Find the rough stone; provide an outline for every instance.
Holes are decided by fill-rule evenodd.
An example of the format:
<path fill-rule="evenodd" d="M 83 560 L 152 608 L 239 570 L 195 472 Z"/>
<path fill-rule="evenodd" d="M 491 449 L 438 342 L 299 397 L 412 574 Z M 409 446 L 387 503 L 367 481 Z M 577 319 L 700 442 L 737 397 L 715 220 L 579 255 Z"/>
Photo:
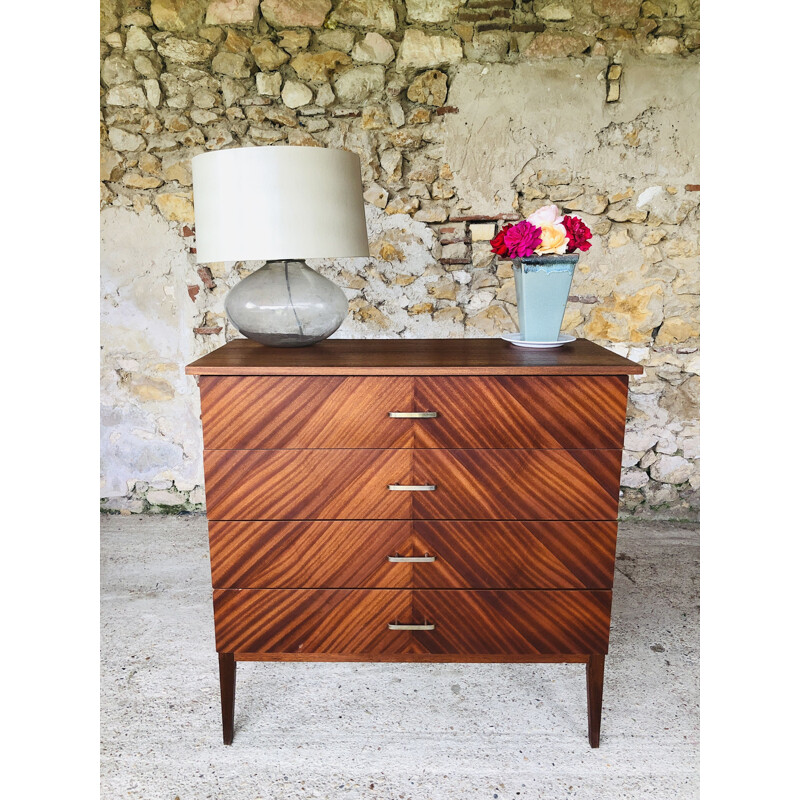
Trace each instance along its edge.
<path fill-rule="evenodd" d="M 341 24 L 365 28 L 372 28 L 382 31 L 394 31 L 396 27 L 396 18 L 394 9 L 390 0 L 341 0 L 331 15 L 332 20 Z"/>
<path fill-rule="evenodd" d="M 340 100 L 345 103 L 356 104 L 364 102 L 369 96 L 383 89 L 384 83 L 384 71 L 382 67 L 376 66 L 366 66 L 353 68 L 337 77 L 334 82 L 335 91 Z"/>
<path fill-rule="evenodd" d="M 225 51 L 242 54 L 247 53 L 253 43 L 251 39 L 232 29 L 227 31 L 227 35 L 222 47 Z"/>
<path fill-rule="evenodd" d="M 212 44 L 171 36 L 159 43 L 157 47 L 159 54 L 166 58 L 182 64 L 197 64 L 207 61 L 214 54 L 215 48 Z"/>
<path fill-rule="evenodd" d="M 330 50 L 336 50 L 349 53 L 353 47 L 355 40 L 355 32 L 344 28 L 329 30 L 323 30 L 316 35 L 317 42 Z"/>
<path fill-rule="evenodd" d="M 466 58 L 487 62 L 494 62 L 503 61 L 509 50 L 509 39 L 506 33 L 498 31 L 486 31 L 475 34 L 470 42 L 463 47 Z"/>
<path fill-rule="evenodd" d="M 251 26 L 257 23 L 259 0 L 210 0 L 206 14 L 205 21 L 206 25 L 225 25 L 229 24 Z"/>
<path fill-rule="evenodd" d="M 495 223 L 479 223 L 470 225 L 470 231 L 472 242 L 481 241 L 488 241 L 494 238 L 496 232 Z"/>
<path fill-rule="evenodd" d="M 313 93 L 309 87 L 299 81 L 289 80 L 285 82 L 281 92 L 281 98 L 286 106 L 293 109 L 309 104 L 313 98 Z"/>
<path fill-rule="evenodd" d="M 153 45 L 146 33 L 141 28 L 133 26 L 126 32 L 126 39 L 125 48 L 126 52 L 150 51 L 154 50 Z"/>
<path fill-rule="evenodd" d="M 101 181 L 115 181 L 120 179 L 124 171 L 122 165 L 124 160 L 117 152 L 101 147 L 100 174 Z"/>
<path fill-rule="evenodd" d="M 251 47 L 251 52 L 256 63 L 261 71 L 268 72 L 278 69 L 283 64 L 289 61 L 290 57 L 288 53 L 278 47 L 271 41 L 266 38 L 255 43 Z"/>
<path fill-rule="evenodd" d="M 279 32 L 279 46 L 293 54 L 308 47 L 311 39 L 311 31 L 307 30 L 285 30 Z"/>
<path fill-rule="evenodd" d="M 414 79 L 408 88 L 407 95 L 409 100 L 416 102 L 440 107 L 444 105 L 447 97 L 447 76 L 439 70 L 431 70 L 423 73 Z"/>
<path fill-rule="evenodd" d="M 555 2 L 548 4 L 541 8 L 537 9 L 536 16 L 543 20 L 556 22 L 561 21 L 569 21 L 573 16 L 571 9 L 560 3 Z"/>
<path fill-rule="evenodd" d="M 106 103 L 110 106 L 145 106 L 147 102 L 143 90 L 138 86 L 115 86 L 110 88 L 106 96 Z"/>
<path fill-rule="evenodd" d="M 110 143 L 115 150 L 126 152 L 134 152 L 144 147 L 145 141 L 141 136 L 129 132 L 123 129 L 114 127 L 108 128 L 108 135 Z"/>
<path fill-rule="evenodd" d="M 189 223 L 194 223 L 194 211 L 191 193 L 183 192 L 169 192 L 156 195 L 154 199 L 155 205 L 164 217 L 168 220 Z"/>
<path fill-rule="evenodd" d="M 335 102 L 335 96 L 332 88 L 329 83 L 324 83 L 317 91 L 316 100 L 316 104 L 322 107 L 326 107 Z"/>
<path fill-rule="evenodd" d="M 154 79 L 147 79 L 143 82 L 146 95 L 147 101 L 153 108 L 157 108 L 161 104 L 162 93 L 160 85 L 158 81 Z"/>
<path fill-rule="evenodd" d="M 266 21 L 274 27 L 321 27 L 327 15 L 331 8 L 331 0 L 262 0 L 261 5 L 261 11 Z"/>
<path fill-rule="evenodd" d="M 463 49 L 459 39 L 454 37 L 442 36 L 434 34 L 428 35 L 418 29 L 408 29 L 404 36 L 397 55 L 397 69 L 416 68 L 426 68 L 454 64 L 463 59 Z"/>
<path fill-rule="evenodd" d="M 615 291 L 606 301 L 593 307 L 585 327 L 585 334 L 594 341 L 645 343 L 651 340 L 653 329 L 663 322 L 663 287 L 654 284 L 643 288 L 630 295 L 619 294 Z"/>
<path fill-rule="evenodd" d="M 408 0 L 405 4 L 407 20 L 412 22 L 435 23 L 447 22 L 453 18 L 456 12 L 465 0 Z"/>
<path fill-rule="evenodd" d="M 101 72 L 101 78 L 104 84 L 108 87 L 123 83 L 131 82 L 137 80 L 137 75 L 135 71 L 124 57 L 120 55 L 112 55 L 105 59 L 102 65 Z"/>
<path fill-rule="evenodd" d="M 280 95 L 282 80 L 280 73 L 276 72 L 266 73 L 260 72 L 256 74 L 256 86 L 257 92 L 261 95 L 276 97 Z"/>
<path fill-rule="evenodd" d="M 320 53 L 303 53 L 292 58 L 291 64 L 300 79 L 316 82 L 328 81 L 334 74 L 353 63 L 351 57 L 342 51 L 331 50 Z"/>
<path fill-rule="evenodd" d="M 196 29 L 203 21 L 206 11 L 206 0 L 151 0 L 150 7 L 150 14 L 156 27 L 162 30 L 176 32 L 190 32 Z"/>
<path fill-rule="evenodd" d="M 215 55 L 212 61 L 212 70 L 217 73 L 225 75 L 234 78 L 246 78 L 250 77 L 250 68 L 245 57 L 240 54 L 222 52 Z"/>
<path fill-rule="evenodd" d="M 650 476 L 656 480 L 664 483 L 675 484 L 681 484 L 687 482 L 695 470 L 690 462 L 681 456 L 673 455 L 659 454 L 650 468 Z"/>
<path fill-rule="evenodd" d="M 598 15 L 604 17 L 608 17 L 611 21 L 622 22 L 635 20 L 639 13 L 642 4 L 642 0 L 592 0 L 592 10 Z"/>
<path fill-rule="evenodd" d="M 130 188 L 141 189 L 151 189 L 159 187 L 163 184 L 163 180 L 151 175 L 145 175 L 135 172 L 128 172 L 123 177 L 122 184 Z"/>
<path fill-rule="evenodd" d="M 365 201 L 366 201 L 382 209 L 386 207 L 389 195 L 387 190 L 377 184 L 372 183 L 363 194 Z"/>
<path fill-rule="evenodd" d="M 363 40 L 359 41 L 352 49 L 352 55 L 354 60 L 360 62 L 372 63 L 385 65 L 390 63 L 395 58 L 395 52 L 390 42 L 378 33 L 372 31 L 367 33 Z"/>
<path fill-rule="evenodd" d="M 525 50 L 523 55 L 527 58 L 539 58 L 544 59 L 577 56 L 588 50 L 592 43 L 591 39 L 583 34 L 552 31 L 549 30 L 535 36 Z"/>

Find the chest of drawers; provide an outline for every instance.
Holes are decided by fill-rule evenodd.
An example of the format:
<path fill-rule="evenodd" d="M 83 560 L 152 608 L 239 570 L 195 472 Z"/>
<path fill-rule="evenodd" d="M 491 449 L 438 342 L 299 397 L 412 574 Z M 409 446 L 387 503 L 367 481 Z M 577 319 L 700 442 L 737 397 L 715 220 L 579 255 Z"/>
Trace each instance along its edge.
<path fill-rule="evenodd" d="M 523 350 L 494 339 L 445 340 L 328 340 L 309 348 L 271 349 L 248 340 L 236 340 L 187 366 L 187 374 L 199 375 L 216 643 L 219 659 L 224 742 L 232 743 L 236 662 L 241 660 L 536 662 L 586 663 L 590 744 L 599 745 L 604 659 L 608 646 L 616 537 L 620 466 L 626 414 L 628 375 L 641 373 L 641 367 L 582 339 L 558 350 Z"/>

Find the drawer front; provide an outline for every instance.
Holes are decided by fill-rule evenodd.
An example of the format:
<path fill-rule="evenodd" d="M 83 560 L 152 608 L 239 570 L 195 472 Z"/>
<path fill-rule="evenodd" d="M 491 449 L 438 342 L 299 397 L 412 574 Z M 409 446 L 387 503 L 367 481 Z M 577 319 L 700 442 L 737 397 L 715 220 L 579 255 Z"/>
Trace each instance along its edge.
<path fill-rule="evenodd" d="M 330 449 L 322 450 L 205 450 L 204 458 L 208 520 L 298 519 L 407 519 L 411 517 L 412 492 L 387 490 L 387 485 L 396 483 L 411 484 L 412 450 L 353 450 Z"/>
<path fill-rule="evenodd" d="M 413 420 L 389 418 L 388 412 L 410 410 L 413 406 L 413 379 L 408 377 L 215 377 L 202 377 L 200 383 L 204 445 L 206 449 L 356 448 L 401 448 L 413 446 Z"/>
<path fill-rule="evenodd" d="M 611 598 L 611 591 L 561 591 L 555 590 L 505 591 L 475 590 L 299 589 L 223 590 L 214 591 L 214 603 L 217 649 L 222 652 L 365 655 L 403 654 L 514 655 L 537 654 L 586 654 L 607 652 Z M 434 625 L 432 630 L 390 630 L 388 625 L 395 624 Z"/>
<path fill-rule="evenodd" d="M 435 519 L 602 520 L 617 520 L 621 454 L 619 450 L 475 450 L 414 450 L 414 482 L 437 485 L 436 491 L 414 494 L 414 518 Z"/>
<path fill-rule="evenodd" d="M 565 449 L 622 448 L 627 402 L 627 378 L 611 376 L 585 377 L 448 377 L 426 378 L 394 377 L 232 377 L 206 376 L 200 382 L 205 449 L 362 448 L 544 448 Z M 436 417 L 418 419 L 388 417 L 390 413 L 436 412 Z"/>
<path fill-rule="evenodd" d="M 415 427 L 414 446 L 426 448 L 549 448 L 564 449 L 623 448 L 627 400 L 627 378 L 612 376 L 583 377 L 451 377 L 419 378 L 415 380 L 415 407 L 419 410 L 437 411 L 437 417 L 418 421 Z"/>
<path fill-rule="evenodd" d="M 318 450 L 205 450 L 207 512 L 209 520 L 302 519 L 424 519 L 615 520 L 617 516 L 621 450 L 366 450 L 322 449 Z M 434 490 L 393 491 L 388 486 L 436 486 Z"/>
<path fill-rule="evenodd" d="M 407 520 L 312 521 L 210 521 L 209 526 L 212 579 L 214 588 L 493 588 L 564 589 L 612 588 L 616 533 L 616 522 L 555 522 Z M 429 559 L 415 562 L 388 561 L 392 557 Z"/>

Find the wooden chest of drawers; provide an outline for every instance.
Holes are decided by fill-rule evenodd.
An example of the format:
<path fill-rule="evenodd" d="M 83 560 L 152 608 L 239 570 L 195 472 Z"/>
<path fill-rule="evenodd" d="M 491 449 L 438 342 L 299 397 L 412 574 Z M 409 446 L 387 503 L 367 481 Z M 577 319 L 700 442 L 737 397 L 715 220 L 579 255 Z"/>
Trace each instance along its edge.
<path fill-rule="evenodd" d="M 608 648 L 621 456 L 625 423 L 628 375 L 642 372 L 639 366 L 582 339 L 558 350 L 522 350 L 495 339 L 460 340 L 328 340 L 309 348 L 271 349 L 247 340 L 235 340 L 186 368 L 200 379 L 208 520 L 217 649 L 219 656 L 224 742 L 232 742 L 236 661 L 247 660 L 467 661 L 586 662 L 590 744 L 599 745 L 604 658 Z"/>

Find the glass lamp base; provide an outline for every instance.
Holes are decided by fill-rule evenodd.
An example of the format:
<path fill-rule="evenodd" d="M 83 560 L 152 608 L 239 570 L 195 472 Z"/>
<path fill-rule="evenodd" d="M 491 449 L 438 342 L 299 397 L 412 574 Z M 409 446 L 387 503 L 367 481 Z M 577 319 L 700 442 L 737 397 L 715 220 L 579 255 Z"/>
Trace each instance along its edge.
<path fill-rule="evenodd" d="M 348 301 L 343 291 L 335 284 L 300 261 L 274 261 L 268 263 L 244 279 L 229 292 L 225 300 L 225 310 L 231 322 L 242 335 L 266 345 L 277 347 L 294 347 L 310 345 L 328 337 L 340 327 L 348 312 Z"/>

